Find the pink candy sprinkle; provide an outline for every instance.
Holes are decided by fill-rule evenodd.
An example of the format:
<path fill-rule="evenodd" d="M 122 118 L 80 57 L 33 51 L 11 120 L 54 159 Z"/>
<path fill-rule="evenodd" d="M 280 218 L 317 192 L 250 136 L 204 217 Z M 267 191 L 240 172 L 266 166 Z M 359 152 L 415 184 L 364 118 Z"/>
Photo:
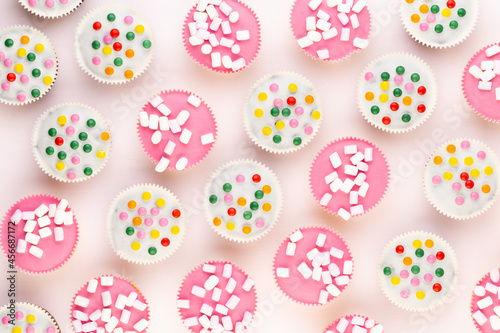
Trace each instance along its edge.
<path fill-rule="evenodd" d="M 413 91 L 414 87 L 415 86 L 411 83 L 407 83 L 406 85 L 405 83 L 405 90 L 407 90 L 409 92 Z"/>
<path fill-rule="evenodd" d="M 16 312 L 15 316 L 16 320 L 21 320 L 25 317 L 24 316 L 23 312 L 19 311 L 17 312 Z"/>
<path fill-rule="evenodd" d="M 245 177 L 243 175 L 239 175 L 236 177 L 236 181 L 239 183 L 243 183 L 245 181 Z"/>
<path fill-rule="evenodd" d="M 270 85 L 270 91 L 273 92 L 277 92 L 279 88 L 280 87 L 276 84 L 274 83 Z"/>
<path fill-rule="evenodd" d="M 47 329 L 46 333 L 55 333 L 55 328 L 54 327 L 51 327 L 47 328 Z M 64 0 L 60 0 L 62 1 Z"/>
<path fill-rule="evenodd" d="M 409 292 L 407 290 L 403 290 L 402 292 L 401 290 L 400 296 L 405 299 L 409 297 Z"/>
<path fill-rule="evenodd" d="M 403 77 L 400 75 L 396 75 L 394 79 L 395 83 L 400 84 L 403 82 Z"/>
<path fill-rule="evenodd" d="M 404 279 L 408 278 L 409 276 L 409 272 L 406 270 L 402 270 L 400 273 L 400 277 Z"/>
<path fill-rule="evenodd" d="M 29 82 L 29 78 L 26 74 L 23 74 L 22 76 L 21 74 L 20 81 L 25 84 Z"/>
<path fill-rule="evenodd" d="M 283 105 L 283 101 L 279 98 L 276 98 L 274 101 L 274 105 L 277 107 L 281 107 Z"/>
<path fill-rule="evenodd" d="M 459 191 L 461 188 L 461 184 L 457 182 L 455 182 L 454 184 L 453 182 L 452 189 L 455 191 Z"/>
<path fill-rule="evenodd" d="M 153 216 L 158 216 L 160 212 L 158 208 L 157 207 L 153 207 L 150 211 Z"/>
<path fill-rule="evenodd" d="M 367 72 L 365 75 L 365 79 L 366 81 L 370 81 L 372 80 L 374 76 L 372 72 Z"/>
<path fill-rule="evenodd" d="M 147 209 L 144 207 L 140 207 L 138 210 L 138 214 L 141 216 L 145 216 L 147 213 Z"/>
<path fill-rule="evenodd" d="M 6 316 L 5 315 L 2 319 L 2 324 L 4 325 L 8 325 L 9 323 L 10 317 Z"/>
<path fill-rule="evenodd" d="M 1 50 L 0 52 L 0 61 L 1 61 L 5 59 L 5 55 Z"/>
<path fill-rule="evenodd" d="M 260 219 L 259 219 L 257 220 L 256 220 L 255 224 L 257 228 L 261 228 L 264 227 L 265 223 L 264 220 Z"/>
<path fill-rule="evenodd" d="M 424 23 L 421 23 L 419 27 L 420 27 L 420 30 L 425 32 L 426 31 L 427 31 L 429 27 L 427 23 L 423 22 Z"/>
<path fill-rule="evenodd" d="M 75 172 L 71 171 L 67 173 L 67 178 L 71 180 L 72 180 L 76 178 L 76 176 Z"/>
<path fill-rule="evenodd" d="M 147 226 L 149 226 L 153 225 L 153 219 L 149 217 L 144 220 L 144 224 Z"/>
<path fill-rule="evenodd" d="M 224 201 L 227 203 L 231 203 L 233 200 L 233 196 L 230 194 L 226 194 L 224 197 Z"/>
<path fill-rule="evenodd" d="M 308 126 L 304 129 L 304 133 L 307 135 L 311 135 L 313 133 L 313 129 L 312 126 Z"/>
<path fill-rule="evenodd" d="M 28 3 L 31 7 L 35 7 L 37 5 L 37 1 L 35 0 L 29 0 Z"/>
<path fill-rule="evenodd" d="M 73 114 L 70 119 L 71 119 L 71 121 L 75 123 L 79 121 L 80 118 L 78 114 Z"/>
<path fill-rule="evenodd" d="M 54 65 L 54 61 L 50 59 L 49 59 L 45 61 L 45 67 L 50 68 L 52 68 Z"/>
<path fill-rule="evenodd" d="M 99 65 L 101 62 L 101 58 L 97 56 L 95 56 L 94 58 L 93 56 L 92 63 L 95 65 Z"/>
<path fill-rule="evenodd" d="M 434 14 L 429 14 L 426 19 L 428 23 L 432 23 L 435 22 L 436 18 Z"/>
<path fill-rule="evenodd" d="M 50 8 L 52 8 L 54 5 L 54 1 L 52 0 L 46 0 L 45 5 Z"/>
<path fill-rule="evenodd" d="M 435 263 L 436 259 L 437 258 L 433 255 L 429 255 L 427 258 L 427 262 L 431 264 Z"/>
<path fill-rule="evenodd" d="M 8 58 L 7 57 L 4 61 L 4 65 L 7 67 L 8 67 L 12 66 L 13 62 L 12 59 Z"/>
<path fill-rule="evenodd" d="M 35 330 L 33 326 L 30 326 L 26 328 L 26 333 L 35 333 Z"/>
<path fill-rule="evenodd" d="M 455 200 L 455 202 L 456 204 L 461 206 L 462 205 L 464 204 L 465 199 L 461 196 L 457 196 Z"/>
<path fill-rule="evenodd" d="M 128 219 L 128 214 L 125 212 L 123 212 L 119 214 L 119 216 L 120 220 L 124 221 Z"/>
<path fill-rule="evenodd" d="M 21 94 L 17 95 L 17 97 L 18 101 L 23 102 L 26 100 L 26 96 L 24 94 Z"/>
<path fill-rule="evenodd" d="M 424 281 L 427 282 L 431 282 L 433 280 L 433 276 L 430 274 L 428 273 L 424 275 Z"/>
<path fill-rule="evenodd" d="M 294 128 L 298 127 L 299 123 L 298 120 L 294 119 L 291 119 L 289 123 L 292 128 Z"/>
<path fill-rule="evenodd" d="M 59 0 L 61 4 L 67 4 L 68 2 L 68 0 Z"/>
<path fill-rule="evenodd" d="M 80 158 L 78 156 L 74 156 L 71 160 L 74 165 L 78 165 L 80 162 Z"/>
<path fill-rule="evenodd" d="M 411 285 L 414 286 L 418 286 L 420 284 L 420 280 L 419 279 L 415 277 L 416 278 L 412 278 L 411 281 Z"/>
<path fill-rule="evenodd" d="M 475 191 L 471 193 L 470 196 L 472 200 L 476 200 L 480 197 L 479 196 L 478 192 L 475 192 Z"/>
<path fill-rule="evenodd" d="M 139 231 L 137 234 L 137 237 L 140 239 L 144 239 L 146 235 L 147 234 L 143 231 Z"/>
<path fill-rule="evenodd" d="M 461 144 L 461 148 L 465 149 L 469 149 L 470 147 L 470 142 L 468 141 L 463 141 Z"/>
<path fill-rule="evenodd" d="M 168 224 L 168 220 L 165 218 L 161 218 L 159 221 L 159 225 L 162 227 L 166 227 Z"/>
<path fill-rule="evenodd" d="M 299 107 L 295 108 L 295 111 L 296 115 L 300 115 L 299 116 L 303 114 L 304 112 L 304 111 L 302 107 Z"/>
<path fill-rule="evenodd" d="M 486 157 L 486 153 L 484 151 L 480 151 L 477 153 L 477 157 L 481 160 L 484 160 Z"/>
<path fill-rule="evenodd" d="M 440 184 L 441 182 L 441 177 L 439 176 L 434 176 L 432 179 L 433 184 Z"/>
<path fill-rule="evenodd" d="M 104 43 L 108 44 L 111 43 L 112 39 L 111 35 L 108 34 L 104 36 L 103 39 Z"/>
<path fill-rule="evenodd" d="M 72 126 L 68 126 L 66 129 L 66 133 L 69 135 L 71 135 L 75 133 L 75 128 Z"/>
<path fill-rule="evenodd" d="M 127 24 L 132 24 L 133 22 L 133 17 L 131 16 L 127 16 L 124 18 L 124 22 Z"/>
<path fill-rule="evenodd" d="M 10 84 L 7 82 L 3 82 L 1 86 L 2 90 L 7 91 L 10 89 Z"/>

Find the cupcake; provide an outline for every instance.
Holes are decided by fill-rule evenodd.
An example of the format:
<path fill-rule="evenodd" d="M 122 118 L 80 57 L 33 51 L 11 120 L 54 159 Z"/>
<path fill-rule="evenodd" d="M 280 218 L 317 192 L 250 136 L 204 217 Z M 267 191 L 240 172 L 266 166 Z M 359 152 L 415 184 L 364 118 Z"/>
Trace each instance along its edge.
<path fill-rule="evenodd" d="M 146 332 L 150 323 L 150 312 L 148 304 L 141 292 L 130 282 L 122 277 L 110 275 L 105 275 L 91 279 L 80 288 L 76 294 L 71 304 L 70 317 L 71 322 L 74 332 Z"/>
<path fill-rule="evenodd" d="M 430 203 L 441 213 L 449 217 L 462 220 L 475 217 L 486 211 L 494 202 L 498 194 L 500 170 L 497 158 L 491 149 L 481 142 L 470 139 L 455 139 L 447 142 L 436 149 L 427 162 L 424 173 L 424 187 L 426 196 Z"/>
<path fill-rule="evenodd" d="M 318 100 L 318 95 L 311 83 L 303 77 L 294 73 L 281 72 L 269 75 L 259 80 L 251 90 L 246 102 L 244 112 L 244 122 L 246 130 L 252 141 L 262 148 L 273 153 L 286 153 L 296 151 L 308 144 L 317 133 L 321 122 L 321 107 Z"/>
<path fill-rule="evenodd" d="M 358 85 L 358 106 L 365 119 L 372 125 L 387 132 L 398 133 L 406 132 L 414 129 L 426 121 L 434 110 L 437 97 L 437 85 L 432 71 L 424 61 L 412 55 L 398 53 L 384 56 L 370 63 L 363 72 Z"/>
<path fill-rule="evenodd" d="M 471 314 L 475 325 L 479 332 L 484 333 L 493 333 L 500 330 L 500 316 L 499 311 L 500 301 L 498 297 L 498 293 L 500 285 L 500 276 L 499 269 L 494 268 L 477 283 L 473 291 L 471 303 Z"/>
<path fill-rule="evenodd" d="M 31 274 L 38 274 L 50 272 L 59 268 L 71 258 L 78 242 L 78 226 L 73 211 L 69 208 L 67 199 L 59 199 L 49 195 L 42 194 L 23 198 L 14 204 L 8 211 L 4 217 L 1 227 L 0 239 L 4 254 L 10 258 L 14 254 L 15 258 L 14 263 L 19 270 Z"/>
<path fill-rule="evenodd" d="M 382 325 L 377 323 L 376 321 L 363 316 L 355 315 L 346 315 L 341 317 L 331 324 L 325 329 L 324 333 L 383 333 L 384 329 Z"/>
<path fill-rule="evenodd" d="M 27 10 L 31 13 L 36 15 L 42 18 L 59 18 L 69 14 L 78 8 L 82 4 L 84 0 L 18 0 L 21 5 Z"/>
<path fill-rule="evenodd" d="M 369 141 L 355 138 L 343 138 L 328 144 L 316 157 L 311 168 L 309 180 L 313 195 L 318 203 L 328 212 L 339 216 L 347 221 L 352 216 L 359 216 L 376 206 L 386 193 L 389 182 L 389 168 L 386 158 L 379 148 Z"/>
<path fill-rule="evenodd" d="M 32 140 L 33 152 L 36 162 L 45 173 L 55 179 L 64 182 L 79 182 L 90 178 L 100 172 L 108 162 L 111 146 L 110 129 L 103 117 L 95 110 L 87 105 L 71 103 L 58 105 L 50 109 L 40 116 L 34 127 Z"/>
<path fill-rule="evenodd" d="M 0 308 L 0 318 L 2 318 L 2 322 L 0 325 L 0 331 L 7 333 L 20 333 L 24 332 L 31 333 L 39 332 L 48 333 L 61 333 L 61 329 L 52 315 L 46 310 L 36 305 L 22 302 L 17 302 L 11 303 Z"/>
<path fill-rule="evenodd" d="M 186 91 L 171 90 L 162 92 L 150 100 L 139 113 L 138 128 L 139 138 L 146 153 L 156 165 L 155 170 L 161 172 L 167 170 L 184 170 L 195 166 L 205 158 L 211 150 L 217 136 L 217 125 L 213 114 L 210 108 L 201 98 L 194 94 Z"/>
<path fill-rule="evenodd" d="M 282 292 L 292 300 L 301 304 L 312 305 L 323 305 L 337 298 L 345 289 L 351 280 L 353 272 L 353 260 L 349 248 L 343 239 L 333 230 L 321 227 L 305 227 L 297 230 L 287 237 L 280 246 L 274 258 L 273 269 L 275 281 Z"/>
<path fill-rule="evenodd" d="M 467 103 L 470 108 L 484 119 L 496 123 L 500 122 L 500 77 L 495 77 L 500 74 L 500 42 L 486 46 L 474 55 L 469 61 L 464 71 L 462 79 L 462 89 Z"/>
<path fill-rule="evenodd" d="M 179 291 L 177 301 L 177 307 L 184 325 L 193 333 L 216 332 L 232 332 L 237 333 L 246 331 L 251 322 L 256 310 L 257 298 L 253 280 L 237 266 L 229 262 L 211 261 L 197 267 L 186 276 Z"/>
<path fill-rule="evenodd" d="M 402 0 L 400 11 L 404 27 L 413 39 L 426 46 L 434 48 L 445 48 L 455 46 L 465 40 L 473 30 L 477 21 L 479 1 L 475 0 L 464 1 L 454 0 L 450 0 L 446 1 L 442 0 Z"/>
<path fill-rule="evenodd" d="M 152 31 L 147 21 L 135 10 L 118 5 L 100 7 L 87 14 L 81 21 L 77 28 L 75 40 L 76 57 L 81 68 L 88 74 L 101 83 L 112 84 L 122 84 L 130 81 L 141 75 L 148 67 L 152 58 Z"/>
<path fill-rule="evenodd" d="M 204 202 L 205 214 L 211 226 L 218 234 L 231 241 L 244 242 L 253 241 L 263 236 L 274 226 L 281 212 L 283 196 L 280 184 L 274 173 L 264 165 L 250 160 L 237 160 L 222 166 L 212 175 L 206 186 L 204 194 Z"/>
<path fill-rule="evenodd" d="M 21 25 L 23 26 L 11 26 L 0 31 L 0 70 L 4 79 L 0 80 L 0 102 L 10 105 L 25 105 L 37 100 L 45 95 L 51 88 L 57 76 L 58 70 L 58 62 L 55 50 L 50 40 L 42 33 L 38 30 L 32 27 Z"/>
<path fill-rule="evenodd" d="M 348 1 L 336 0 L 296 0 L 293 6 L 291 16 L 291 24 L 293 35 L 300 47 L 312 58 L 332 62 L 340 61 L 348 57 L 359 50 L 366 48 L 369 44 L 368 40 L 371 28 L 371 16 L 364 0 L 352 0 Z"/>
<path fill-rule="evenodd" d="M 378 269 L 379 280 L 383 292 L 393 304 L 403 309 L 413 311 L 425 311 L 433 309 L 445 303 L 453 293 L 457 283 L 457 275 L 458 269 L 455 254 L 447 242 L 440 237 L 431 233 L 420 231 L 414 231 L 396 237 L 388 243 L 382 254 Z"/>
<path fill-rule="evenodd" d="M 254 12 L 242 2 L 235 0 L 218 0 L 214 1 L 198 0 L 196 5 L 190 10 L 185 20 L 183 28 L 183 40 L 185 48 L 192 59 L 203 67 L 218 73 L 235 73 L 247 67 L 253 62 L 260 50 L 260 24 Z"/>
<path fill-rule="evenodd" d="M 130 262 L 144 264 L 156 263 L 172 255 L 179 247 L 184 237 L 186 226 L 182 208 L 177 198 L 168 190 L 160 186 L 149 184 L 140 184 L 126 189 L 119 194 L 111 205 L 107 221 L 107 233 L 113 249 L 121 258 Z"/>

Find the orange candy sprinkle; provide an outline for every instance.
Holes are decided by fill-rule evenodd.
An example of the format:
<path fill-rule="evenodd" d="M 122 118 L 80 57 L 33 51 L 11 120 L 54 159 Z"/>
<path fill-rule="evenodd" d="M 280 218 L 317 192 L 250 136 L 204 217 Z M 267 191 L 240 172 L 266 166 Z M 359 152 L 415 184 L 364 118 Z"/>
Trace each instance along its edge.
<path fill-rule="evenodd" d="M 455 145 L 451 144 L 449 145 L 448 145 L 446 149 L 448 153 L 455 153 L 456 149 Z"/>
<path fill-rule="evenodd" d="M 411 17 L 411 21 L 414 23 L 418 23 L 420 20 L 420 16 L 417 14 L 413 14 Z"/>
<path fill-rule="evenodd" d="M 107 75 L 111 75 L 110 76 L 114 74 L 114 69 L 111 67 L 107 67 L 105 68 L 105 72 Z"/>
<path fill-rule="evenodd" d="M 491 190 L 490 186 L 488 185 L 483 185 L 482 190 L 482 192 L 486 194 L 490 192 Z"/>
<path fill-rule="evenodd" d="M 137 205 L 135 201 L 133 200 L 132 200 L 128 202 L 128 208 L 131 209 L 135 209 Z"/>
<path fill-rule="evenodd" d="M 129 70 L 126 70 L 124 74 L 125 78 L 130 79 L 134 76 L 134 75 L 133 71 Z"/>
<path fill-rule="evenodd" d="M 136 226 L 140 226 L 142 223 L 142 219 L 139 217 L 134 217 L 132 222 L 134 222 L 132 223 Z"/>
<path fill-rule="evenodd" d="M 134 57 L 135 54 L 133 50 L 131 49 L 127 49 L 125 53 L 126 57 L 130 58 Z"/>
<path fill-rule="evenodd" d="M 406 257 L 403 259 L 403 263 L 407 266 L 411 265 L 412 263 L 412 259 L 410 257 Z"/>

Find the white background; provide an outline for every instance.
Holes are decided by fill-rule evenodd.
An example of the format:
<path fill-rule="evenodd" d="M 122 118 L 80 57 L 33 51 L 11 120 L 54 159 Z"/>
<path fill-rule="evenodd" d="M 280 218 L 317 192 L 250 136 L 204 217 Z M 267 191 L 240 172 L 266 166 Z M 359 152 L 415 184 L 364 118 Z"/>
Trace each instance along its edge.
<path fill-rule="evenodd" d="M 246 0 L 258 15 L 262 26 L 262 46 L 258 59 L 248 68 L 239 74 L 222 76 L 203 69 L 192 61 L 183 48 L 181 33 L 184 17 L 195 1 L 165 0 L 119 1 L 141 10 L 150 21 L 155 31 L 155 56 L 150 69 L 138 79 L 127 85 L 113 86 L 99 84 L 77 67 L 73 45 L 74 32 L 78 22 L 90 10 L 109 1 L 87 0 L 75 13 L 57 20 L 40 20 L 26 11 L 14 0 L 1 0 L 0 5 L 0 28 L 15 24 L 31 24 L 47 34 L 55 45 L 59 58 L 59 75 L 52 90 L 40 101 L 25 107 L 0 107 L 1 194 L 0 212 L 6 212 L 15 201 L 30 194 L 49 193 L 69 200 L 80 225 L 80 240 L 73 258 L 58 271 L 40 276 L 18 275 L 18 300 L 33 302 L 46 308 L 56 317 L 65 332 L 69 332 L 69 305 L 74 294 L 88 279 L 101 274 L 121 274 L 132 280 L 143 291 L 151 306 L 151 332 L 189 332 L 183 327 L 175 306 L 176 295 L 184 275 L 199 263 L 215 259 L 231 260 L 255 279 L 260 303 L 252 332 L 321 332 L 332 321 L 343 314 L 356 313 L 372 317 L 382 323 L 388 332 L 404 333 L 429 332 L 475 332 L 469 313 L 471 292 L 476 282 L 493 267 L 499 267 L 500 203 L 479 217 L 468 221 L 457 221 L 446 218 L 434 210 L 424 197 L 422 183 L 423 166 L 427 158 L 437 145 L 448 139 L 461 137 L 481 139 L 499 153 L 498 126 L 484 120 L 465 108 L 460 83 L 462 72 L 469 58 L 482 47 L 498 40 L 499 0 L 481 0 L 480 19 L 474 32 L 465 42 L 451 49 L 435 50 L 424 47 L 412 40 L 403 28 L 398 14 L 399 0 L 370 0 L 374 33 L 369 48 L 338 64 L 316 62 L 303 53 L 292 38 L 289 22 L 292 0 Z M 237 158 L 253 158 L 270 166 L 281 180 L 285 195 L 284 211 L 278 223 L 268 235 L 254 243 L 240 245 L 224 240 L 213 232 L 202 214 L 201 193 L 210 174 L 223 163 Z M 395 236 L 416 228 L 440 234 L 457 252 L 460 267 L 459 290 L 450 303 L 429 313 L 410 313 L 395 307 L 383 295 L 377 283 L 377 261 L 386 243 Z M 166 186 L 179 197 L 189 215 L 188 234 L 178 252 L 166 261 L 150 266 L 129 265 L 113 253 L 106 239 L 104 226 L 109 203 L 126 187 L 143 182 L 151 182 Z M 437 109 L 424 125 L 410 133 L 399 135 L 385 133 L 370 126 L 361 116 L 356 105 L 356 83 L 364 67 L 376 57 L 395 51 L 412 52 L 427 61 L 438 77 L 439 97 Z M 188 171 L 158 174 L 142 150 L 135 130 L 137 112 L 152 96 L 164 89 L 188 89 L 201 95 L 214 110 L 219 126 L 219 139 L 210 155 L 202 164 Z M 249 88 L 261 77 L 276 70 L 295 71 L 309 78 L 317 88 L 323 107 L 323 124 L 313 142 L 299 152 L 283 156 L 271 155 L 254 146 L 242 129 L 242 107 Z M 308 171 L 314 157 L 326 143 L 344 136 L 358 136 L 372 140 L 386 153 L 392 170 L 392 186 L 383 201 L 371 212 L 347 222 L 325 213 L 313 199 L 308 186 Z M 99 110 L 112 126 L 113 150 L 108 165 L 100 174 L 88 181 L 76 184 L 59 183 L 44 174 L 33 160 L 30 141 L 32 127 L 39 115 L 50 107 L 63 102 L 84 102 Z M 309 307 L 294 303 L 280 293 L 272 279 L 272 258 L 282 240 L 295 229 L 307 225 L 319 225 L 331 227 L 340 232 L 351 248 L 355 262 L 355 274 L 352 283 L 338 299 L 323 307 Z M 1 303 L 7 303 L 6 284 L 3 273 L 0 277 Z M 6 260 L 2 259 L 0 269 L 6 271 Z"/>

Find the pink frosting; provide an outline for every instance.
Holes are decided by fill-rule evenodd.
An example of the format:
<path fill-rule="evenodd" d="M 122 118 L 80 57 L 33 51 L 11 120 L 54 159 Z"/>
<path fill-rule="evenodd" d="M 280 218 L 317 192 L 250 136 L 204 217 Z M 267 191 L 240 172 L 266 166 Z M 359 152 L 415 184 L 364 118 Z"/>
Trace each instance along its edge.
<path fill-rule="evenodd" d="M 490 82 L 492 83 L 492 88 L 490 91 L 484 90 L 479 90 L 478 87 L 480 80 L 471 75 L 469 72 L 470 67 L 475 66 L 481 67 L 481 61 L 493 61 L 495 60 L 500 61 L 500 53 L 488 58 L 485 52 L 485 50 L 496 44 L 492 44 L 482 49 L 470 60 L 463 73 L 463 89 L 467 103 L 477 113 L 487 119 L 496 122 L 500 122 L 500 101 L 496 100 L 495 88 L 500 88 L 500 75 L 496 75 Z"/>
<path fill-rule="evenodd" d="M 239 12 L 239 20 L 235 23 L 231 23 L 231 34 L 224 35 L 221 27 L 215 32 L 209 29 L 210 32 L 215 34 L 219 42 L 222 37 L 235 41 L 235 45 L 240 45 L 240 52 L 237 54 L 233 54 L 231 49 L 220 45 L 213 48 L 212 52 L 219 52 L 222 57 L 226 55 L 230 56 L 234 61 L 240 58 L 244 58 L 247 66 L 254 60 L 258 53 L 260 48 L 260 28 L 258 20 L 255 14 L 244 4 L 236 0 L 224 0 L 233 10 Z M 188 52 L 194 60 L 206 68 L 222 73 L 233 73 L 232 69 L 228 69 L 223 66 L 213 68 L 210 54 L 206 55 L 201 52 L 201 45 L 197 46 L 192 46 L 189 41 L 190 34 L 188 26 L 188 23 L 194 22 L 193 15 L 196 11 L 197 4 L 189 12 L 183 28 L 183 37 L 186 48 Z M 243 41 L 236 41 L 236 31 L 247 30 L 250 32 L 250 39 Z M 215 7 L 220 17 L 223 21 L 228 21 L 228 17 L 220 11 L 218 7 Z M 212 21 L 209 17 L 208 19 L 209 26 Z"/>
<path fill-rule="evenodd" d="M 332 24 L 331 28 L 336 28 L 339 35 L 327 40 L 323 39 L 316 43 L 303 49 L 307 53 L 314 58 L 319 59 L 316 51 L 327 49 L 330 55 L 329 60 L 339 60 L 354 53 L 358 48 L 354 47 L 353 42 L 354 38 L 368 39 L 371 27 L 370 14 L 366 5 L 361 12 L 357 15 L 360 26 L 354 30 L 349 22 L 345 27 L 337 17 L 339 13 L 336 6 L 332 8 L 327 5 L 327 1 L 322 1 L 321 5 L 313 12 L 309 6 L 310 0 L 296 0 L 292 10 L 291 19 L 291 23 L 294 37 L 298 40 L 306 36 L 308 32 L 306 29 L 306 18 L 311 16 L 316 17 L 317 11 L 322 10 L 331 16 L 328 22 Z M 350 36 L 349 41 L 340 41 L 341 28 L 350 28 Z M 352 11 L 346 15 L 348 16 L 355 14 Z M 361 0 L 353 0 L 355 4 Z M 322 32 L 320 29 L 318 32 Z"/>
<path fill-rule="evenodd" d="M 325 332 L 330 331 L 333 333 L 349 333 L 353 332 L 353 330 L 354 326 L 358 326 L 365 329 L 370 329 L 374 327 L 375 326 L 379 325 L 377 322 L 364 316 L 354 315 L 347 315 L 340 318 L 339 318 L 325 329 Z M 343 323 L 346 319 L 348 321 L 348 325 L 345 328 L 345 330 L 340 331 L 336 328 L 339 323 L 342 320 Z M 353 325 L 352 321 L 354 317 L 357 317 L 357 321 L 359 318 L 363 318 L 365 320 L 363 325 Z M 384 332 L 383 328 L 380 332 Z M 355 332 L 359 332 L 361 331 L 357 331 Z"/>
<path fill-rule="evenodd" d="M 36 246 L 44 251 L 41 258 L 37 258 L 28 252 L 31 244 L 28 245 L 25 253 L 16 253 L 16 265 L 19 269 L 34 273 L 43 273 L 58 268 L 70 258 L 76 246 L 78 237 L 78 227 L 75 217 L 73 225 L 64 225 L 58 226 L 54 224 L 54 218 L 50 218 L 51 223 L 48 227 L 52 230 L 52 235 L 45 238 L 41 238 Z M 2 230 L 8 230 L 10 218 L 16 210 L 27 211 L 33 211 L 42 204 L 49 206 L 49 204 L 58 204 L 61 199 L 47 195 L 35 195 L 30 197 L 22 199 L 12 206 L 4 217 L 2 224 Z M 15 227 L 15 239 L 25 239 L 26 234 L 23 230 L 27 220 L 21 220 Z M 64 241 L 56 242 L 54 238 L 54 227 L 63 227 L 64 235 Z M 7 255 L 7 249 L 4 244 L 8 244 L 8 232 L 2 232 L 0 236 L 4 253 Z M 37 234 L 40 229 L 38 223 L 33 232 Z M 71 211 L 68 207 L 65 211 Z"/>
<path fill-rule="evenodd" d="M 486 290 L 484 296 L 479 296 L 473 291 L 472 298 L 471 313 L 474 318 L 474 314 L 479 311 L 488 319 L 492 316 L 497 316 L 494 310 L 496 307 L 500 306 L 500 300 L 495 292 L 495 294 L 490 291 Z M 476 286 L 481 286 L 479 287 L 485 288 L 488 283 L 495 287 L 500 287 L 500 281 L 496 280 L 495 283 L 491 278 L 491 272 L 484 276 Z M 481 325 L 474 319 L 473 320 L 480 333 L 491 333 L 498 332 L 498 330 L 493 330 L 489 321 Z M 493 303 L 490 305 L 482 309 L 479 308 L 477 302 L 488 297 L 490 297 Z M 492 270 L 498 273 L 498 269 L 496 268 Z"/>
<path fill-rule="evenodd" d="M 325 208 L 329 213 L 336 214 L 341 207 L 350 212 L 349 195 L 339 190 L 338 192 L 332 193 L 329 186 L 325 181 L 325 177 L 334 171 L 338 173 L 340 179 L 343 180 L 347 178 L 354 180 L 354 176 L 344 175 L 344 164 L 350 164 L 350 158 L 354 155 L 344 155 L 344 147 L 348 145 L 357 145 L 359 151 L 364 152 L 365 148 L 373 148 L 373 161 L 367 163 L 370 169 L 365 173 L 367 177 L 365 181 L 369 184 L 369 190 L 364 198 L 359 195 L 358 204 L 362 204 L 365 212 L 374 207 L 383 197 L 388 186 L 389 178 L 389 167 L 384 155 L 378 147 L 369 142 L 353 138 L 347 138 L 338 140 L 331 143 L 319 154 L 313 164 L 310 175 L 310 179 L 313 195 L 319 202 L 325 193 L 331 193 L 333 197 Z M 335 152 L 338 152 L 343 164 L 335 170 L 330 161 L 329 156 Z"/>
<path fill-rule="evenodd" d="M 191 114 L 187 121 L 181 128 L 185 128 L 192 132 L 191 139 L 187 145 L 179 141 L 182 131 L 174 134 L 170 131 L 162 131 L 162 139 L 160 143 L 155 146 L 151 141 L 151 137 L 155 131 L 145 127 L 138 125 L 139 136 L 146 152 L 150 158 L 157 162 L 164 156 L 170 160 L 169 169 L 175 170 L 176 161 L 185 156 L 188 160 L 187 168 L 192 167 L 201 161 L 208 154 L 212 147 L 213 143 L 202 145 L 201 140 L 201 136 L 209 133 L 213 133 L 215 139 L 217 132 L 215 119 L 208 106 L 203 100 L 198 109 L 188 103 L 187 99 L 190 93 L 182 91 L 166 91 L 159 95 L 164 101 L 163 103 L 172 111 L 168 118 L 175 119 L 181 110 L 186 110 Z M 164 115 L 149 103 L 144 106 L 143 110 L 150 114 L 154 114 L 160 117 Z M 173 141 L 176 145 L 172 155 L 165 155 L 164 150 L 169 141 Z"/>
<path fill-rule="evenodd" d="M 296 250 L 294 256 L 289 256 L 285 253 L 291 237 L 286 238 L 279 248 L 275 256 L 274 265 L 273 269 L 278 286 L 287 296 L 298 302 L 308 304 L 318 304 L 319 296 L 321 290 L 325 290 L 327 285 L 320 279 L 320 281 L 313 280 L 312 278 L 306 279 L 303 276 L 297 269 L 300 264 L 304 262 L 312 269 L 311 261 L 307 258 L 307 253 L 315 248 L 320 252 L 329 251 L 333 247 L 344 252 L 342 259 L 330 256 L 331 263 L 335 263 L 340 269 L 340 275 L 344 275 L 342 272 L 345 261 L 352 261 L 352 257 L 347 245 L 341 237 L 332 230 L 320 227 L 300 228 L 303 238 L 296 242 Z M 276 272 L 278 268 L 289 268 L 290 278 L 277 277 Z M 315 244 L 320 233 L 327 236 L 324 246 L 318 248 Z M 333 283 L 341 292 L 345 289 L 347 285 L 337 285 L 333 276 Z M 336 298 L 328 293 L 328 302 Z M 323 271 L 328 270 L 328 266 L 324 266 Z"/>
<path fill-rule="evenodd" d="M 179 308 L 180 313 L 183 320 L 194 317 L 199 318 L 204 314 L 199 311 L 204 303 L 214 308 L 213 315 L 219 315 L 219 323 L 224 315 L 214 310 L 217 304 L 225 305 L 233 294 L 241 299 L 238 304 L 234 309 L 229 309 L 228 315 L 230 316 L 234 328 L 237 322 L 242 322 L 244 317 L 245 312 L 250 312 L 253 316 L 255 312 L 257 300 L 255 287 L 253 285 L 249 291 L 242 290 L 244 283 L 250 277 L 238 267 L 233 264 L 227 262 L 211 261 L 199 266 L 186 277 L 178 295 L 178 300 L 189 300 L 189 308 Z M 212 275 L 218 276 L 219 281 L 216 287 L 222 290 L 221 299 L 217 302 L 212 299 L 213 290 L 207 291 L 204 298 L 193 295 L 191 292 L 194 286 L 204 288 L 205 281 Z M 236 281 L 236 287 L 231 295 L 225 288 L 230 278 L 223 277 L 223 271 L 226 263 L 232 266 L 231 278 Z M 203 271 L 203 265 L 212 265 L 216 268 L 215 273 L 210 273 Z M 203 327 L 198 322 L 198 325 L 189 327 L 192 332 L 197 333 L 202 331 Z"/>

